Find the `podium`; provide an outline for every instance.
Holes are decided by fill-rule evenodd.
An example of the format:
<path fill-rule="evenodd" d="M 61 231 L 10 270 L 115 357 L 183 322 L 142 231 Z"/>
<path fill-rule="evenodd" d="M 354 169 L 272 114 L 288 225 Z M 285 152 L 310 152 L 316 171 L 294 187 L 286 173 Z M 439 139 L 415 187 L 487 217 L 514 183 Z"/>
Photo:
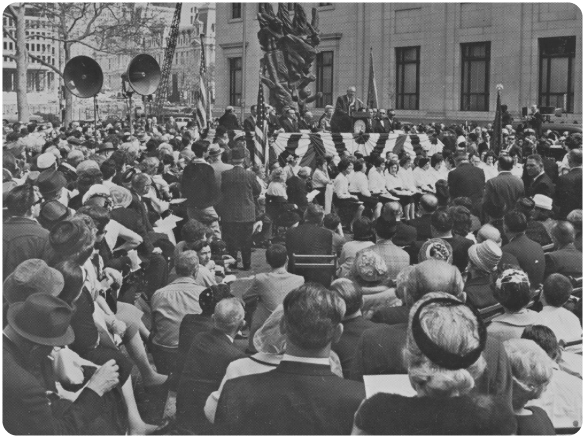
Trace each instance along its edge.
<path fill-rule="evenodd" d="M 370 126 L 368 126 L 367 120 L 369 117 L 369 112 L 355 112 L 350 115 L 352 122 L 352 133 L 357 134 L 370 133 L 371 131 Z"/>

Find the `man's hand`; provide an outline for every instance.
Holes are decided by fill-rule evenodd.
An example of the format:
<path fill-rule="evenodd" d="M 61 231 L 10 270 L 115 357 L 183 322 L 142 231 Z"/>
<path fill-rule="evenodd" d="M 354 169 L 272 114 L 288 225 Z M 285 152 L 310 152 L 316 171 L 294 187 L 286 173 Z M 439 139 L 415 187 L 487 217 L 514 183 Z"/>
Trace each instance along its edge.
<path fill-rule="evenodd" d="M 100 396 L 114 388 L 119 382 L 119 375 L 118 371 L 119 367 L 116 363 L 114 359 L 112 359 L 97 369 L 97 370 L 90 379 L 86 387 L 96 392 Z"/>
<path fill-rule="evenodd" d="M 105 267 L 104 272 L 108 279 L 108 284 L 109 282 L 110 286 L 115 283 L 121 286 L 123 281 L 123 277 L 120 271 L 110 267 Z"/>
<path fill-rule="evenodd" d="M 262 225 L 263 227 L 262 221 L 258 221 L 254 223 L 253 228 L 253 234 L 260 233 L 262 230 Z"/>
<path fill-rule="evenodd" d="M 123 336 L 127 328 L 126 324 L 122 321 L 118 319 L 114 319 L 111 325 L 111 328 L 114 334 L 116 334 L 120 336 Z"/>

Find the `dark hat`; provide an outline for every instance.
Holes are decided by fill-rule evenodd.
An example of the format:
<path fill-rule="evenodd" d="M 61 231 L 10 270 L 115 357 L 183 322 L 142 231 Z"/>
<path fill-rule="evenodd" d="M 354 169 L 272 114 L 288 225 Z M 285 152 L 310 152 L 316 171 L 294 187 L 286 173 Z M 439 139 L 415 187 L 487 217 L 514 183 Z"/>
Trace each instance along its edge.
<path fill-rule="evenodd" d="M 46 229 L 50 229 L 57 223 L 70 217 L 70 210 L 58 200 L 51 200 L 44 202 L 41 206 L 38 219 L 40 224 Z"/>
<path fill-rule="evenodd" d="M 89 228 L 85 227 L 78 221 L 66 220 L 58 223 L 50 230 L 49 240 L 52 247 L 56 252 L 62 255 L 71 255 L 76 253 L 83 248 L 91 238 L 91 233 Z"/>
<path fill-rule="evenodd" d="M 81 145 L 83 144 L 83 140 L 79 138 L 73 137 L 75 136 L 71 136 L 67 138 L 67 142 L 74 145 Z"/>
<path fill-rule="evenodd" d="M 245 154 L 245 149 L 242 147 L 237 147 L 233 149 L 232 150 L 232 160 L 244 160 L 246 155 Z"/>
<path fill-rule="evenodd" d="M 104 142 L 106 143 L 100 143 L 97 148 L 96 153 L 104 153 L 114 151 L 118 149 L 114 147 L 113 143 L 109 142 Z"/>
<path fill-rule="evenodd" d="M 64 284 L 64 280 L 62 274 L 55 269 L 51 268 L 42 259 L 29 259 L 21 263 L 6 279 L 3 284 L 4 297 L 9 304 L 25 301 L 31 295 L 35 293 L 43 293 L 56 296 L 62 291 Z"/>
<path fill-rule="evenodd" d="M 41 172 L 37 180 L 37 183 L 39 190 L 44 197 L 55 194 L 64 187 L 67 183 L 66 179 L 62 173 L 57 170 L 52 169 L 50 170 L 45 170 Z"/>
<path fill-rule="evenodd" d="M 21 336 L 28 340 L 41 345 L 54 346 L 68 345 L 74 341 L 74 333 L 70 325 L 71 319 L 75 310 L 61 299 L 45 293 L 35 293 L 27 298 L 26 301 L 12 304 L 8 310 L 7 315 L 8 325 Z"/>
<path fill-rule="evenodd" d="M 201 308 L 204 313 L 212 313 L 217 303 L 223 299 L 228 298 L 233 296 L 230 292 L 230 284 L 216 284 L 218 285 L 213 285 L 203 291 L 199 296 L 198 300 Z"/>

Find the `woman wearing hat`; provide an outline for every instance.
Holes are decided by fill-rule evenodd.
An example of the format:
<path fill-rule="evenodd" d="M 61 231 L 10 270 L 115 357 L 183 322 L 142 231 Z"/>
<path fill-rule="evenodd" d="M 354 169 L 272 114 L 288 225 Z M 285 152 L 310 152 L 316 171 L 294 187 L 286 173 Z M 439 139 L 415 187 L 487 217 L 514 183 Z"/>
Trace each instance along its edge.
<path fill-rule="evenodd" d="M 472 245 L 468 250 L 468 256 L 469 260 L 466 272 L 467 274 L 464 291 L 466 292 L 468 301 L 472 303 L 479 310 L 497 303 L 493 290 L 497 268 L 502 256 L 502 252 L 499 246 L 494 242 L 490 240 L 486 240 L 478 244 Z"/>
<path fill-rule="evenodd" d="M 409 397 L 396 394 L 379 393 L 364 401 L 355 415 L 353 434 L 392 435 L 496 435 L 513 434 L 516 430 L 516 421 L 510 408 L 506 402 L 497 398 L 470 394 L 478 377 L 485 371 L 486 363 L 482 355 L 487 337 L 486 330 L 479 314 L 451 295 L 441 292 L 433 292 L 425 295 L 410 309 L 404 358 L 411 385 L 417 396 Z"/>
<path fill-rule="evenodd" d="M 537 194 L 532 198 L 535 205 L 533 220 L 541 223 L 545 227 L 548 234 L 552 240 L 552 228 L 557 222 L 552 218 L 554 214 L 553 209 L 553 201 L 551 198 L 541 194 Z"/>

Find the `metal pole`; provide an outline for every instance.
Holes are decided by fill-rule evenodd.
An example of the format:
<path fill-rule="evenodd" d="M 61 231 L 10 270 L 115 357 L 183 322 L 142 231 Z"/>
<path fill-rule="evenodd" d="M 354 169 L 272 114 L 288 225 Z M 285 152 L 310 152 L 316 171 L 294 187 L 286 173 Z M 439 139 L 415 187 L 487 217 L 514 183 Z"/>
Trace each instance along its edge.
<path fill-rule="evenodd" d="M 246 2 L 241 3 L 242 13 L 243 34 L 242 37 L 242 71 L 241 100 L 241 112 L 240 116 L 242 127 L 244 122 L 245 116 L 245 107 L 246 85 L 246 70 L 247 66 L 246 59 L 246 48 L 247 44 L 246 37 Z"/>

